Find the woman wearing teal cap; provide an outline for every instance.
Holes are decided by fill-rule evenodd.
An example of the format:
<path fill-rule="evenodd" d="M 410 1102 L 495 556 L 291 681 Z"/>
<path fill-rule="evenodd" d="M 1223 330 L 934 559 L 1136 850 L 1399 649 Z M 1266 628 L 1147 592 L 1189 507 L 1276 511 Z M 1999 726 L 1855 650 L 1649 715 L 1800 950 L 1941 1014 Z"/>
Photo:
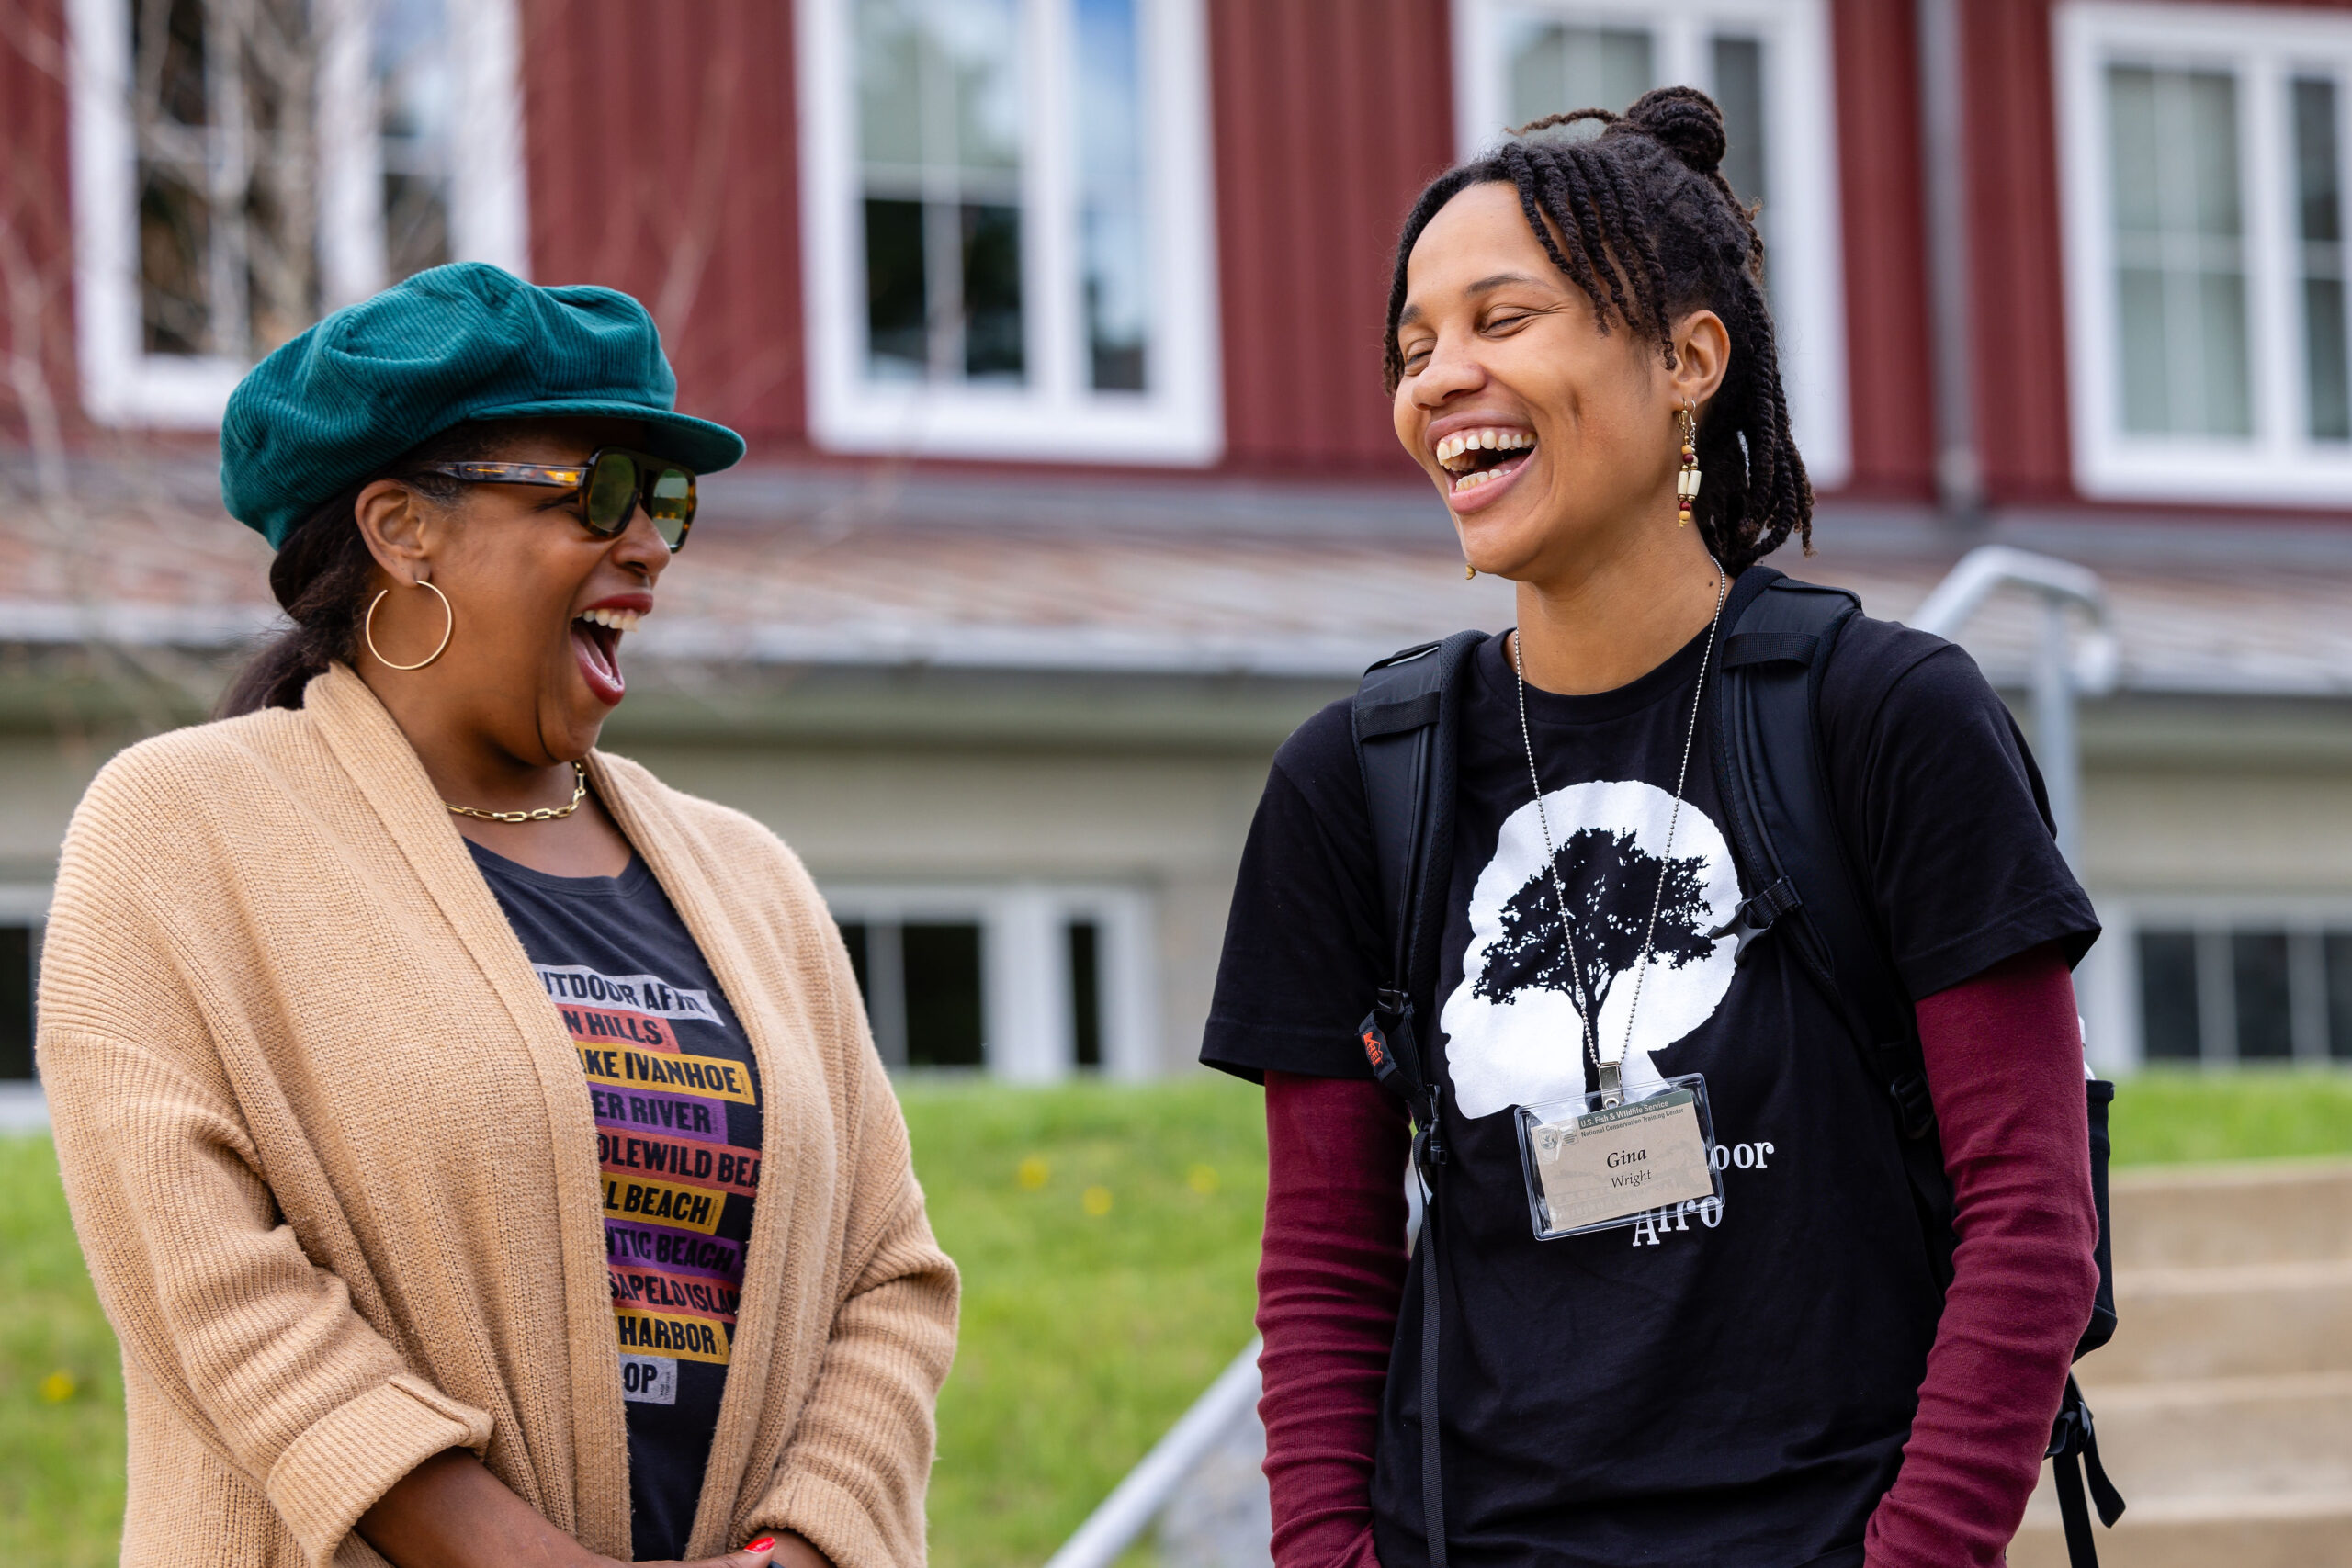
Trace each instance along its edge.
<path fill-rule="evenodd" d="M 44 949 L 39 1049 L 76 1228 L 125 1353 L 130 1458 L 124 1561 L 455 1568 L 695 1559 L 707 1566 L 920 1564 L 935 1394 L 953 1351 L 957 1278 L 932 1238 L 899 1117 L 836 931 L 797 860 L 762 827 L 593 749 L 625 685 L 619 655 L 694 521 L 696 477 L 741 457 L 733 432 L 682 415 L 652 323 L 634 299 L 604 288 L 538 288 L 485 265 L 439 267 L 331 317 L 274 354 L 237 389 L 221 429 L 223 495 L 278 550 L 270 582 L 293 624 L 234 682 L 220 721 L 134 746 L 100 773 L 69 830 Z"/>

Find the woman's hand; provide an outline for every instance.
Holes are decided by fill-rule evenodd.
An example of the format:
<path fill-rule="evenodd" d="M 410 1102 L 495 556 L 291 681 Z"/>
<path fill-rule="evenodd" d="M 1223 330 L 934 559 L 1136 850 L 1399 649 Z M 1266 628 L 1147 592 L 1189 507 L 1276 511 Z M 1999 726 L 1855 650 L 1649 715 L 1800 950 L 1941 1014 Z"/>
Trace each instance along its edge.
<path fill-rule="evenodd" d="M 469 1450 L 455 1450 L 435 1456 L 396 1483 L 357 1522 L 358 1534 L 398 1568 L 622 1568 L 620 1562 L 590 1551 L 505 1486 Z M 662 1568 L 832 1568 L 827 1560 L 801 1538 L 788 1533 L 760 1537 L 741 1550 L 718 1557 L 658 1565 Z"/>
<path fill-rule="evenodd" d="M 761 1536 L 738 1551 L 720 1557 L 684 1562 L 640 1564 L 637 1568 L 831 1568 L 831 1562 L 801 1537 L 788 1533 Z M 598 1559 L 599 1568 L 623 1568 L 615 1560 Z"/>

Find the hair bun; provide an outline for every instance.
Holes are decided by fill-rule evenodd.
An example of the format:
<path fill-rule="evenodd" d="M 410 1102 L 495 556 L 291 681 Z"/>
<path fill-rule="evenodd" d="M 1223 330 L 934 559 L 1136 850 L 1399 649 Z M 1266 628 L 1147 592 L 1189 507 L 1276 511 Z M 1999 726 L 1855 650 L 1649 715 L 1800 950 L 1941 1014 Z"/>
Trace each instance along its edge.
<path fill-rule="evenodd" d="M 1716 175 L 1727 144 L 1722 111 L 1713 99 L 1693 86 L 1676 85 L 1653 89 L 1635 101 L 1622 118 L 1621 126 L 1647 135 L 1672 152 L 1679 161 L 1702 175 Z"/>

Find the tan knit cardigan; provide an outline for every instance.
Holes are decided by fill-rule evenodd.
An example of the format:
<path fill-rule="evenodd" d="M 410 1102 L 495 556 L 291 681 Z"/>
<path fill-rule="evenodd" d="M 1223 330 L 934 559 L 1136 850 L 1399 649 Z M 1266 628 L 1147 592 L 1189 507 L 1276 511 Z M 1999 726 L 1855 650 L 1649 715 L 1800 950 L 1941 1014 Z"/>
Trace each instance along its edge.
<path fill-rule="evenodd" d="M 548 1519 L 604 1555 L 630 1556 L 628 1455 L 593 1113 L 576 1049 L 401 731 L 357 676 L 338 666 L 311 683 L 303 710 L 274 710 L 166 735 L 124 751 L 94 782 L 67 836 L 42 958 L 38 1046 L 68 1194 L 89 1267 L 124 1349 L 130 1440 L 125 1564 L 381 1565 L 352 1526 L 390 1485 L 431 1454 L 465 1445 Z M 922 1563 L 935 1396 L 953 1356 L 958 1277 L 930 1232 L 899 1108 L 869 1038 L 845 949 L 801 864 L 773 835 L 741 814 L 674 792 L 629 761 L 592 756 L 591 784 L 673 900 L 744 1025 L 763 1082 L 763 1164 L 731 1361 L 690 1554 L 718 1553 L 767 1529 L 797 1530 L 842 1568 Z"/>

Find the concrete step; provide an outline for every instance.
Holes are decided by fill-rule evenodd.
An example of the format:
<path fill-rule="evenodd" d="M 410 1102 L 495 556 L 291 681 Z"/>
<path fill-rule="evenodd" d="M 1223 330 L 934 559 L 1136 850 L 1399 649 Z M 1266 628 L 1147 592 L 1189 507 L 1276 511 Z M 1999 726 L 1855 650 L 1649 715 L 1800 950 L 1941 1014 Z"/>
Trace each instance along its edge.
<path fill-rule="evenodd" d="M 2120 1329 L 2116 1340 L 2077 1369 L 2096 1416 L 2105 1465 L 2130 1506 L 2118 1529 L 2097 1532 L 2106 1568 L 2352 1568 L 2352 1161 L 2118 1172 L 2111 1189 Z M 2068 1560 L 2048 1467 L 2008 1560 L 2013 1568 L 2063 1568 Z"/>
<path fill-rule="evenodd" d="M 2117 1280 L 2118 1332 L 2114 1340 L 2084 1363 L 2086 1387 L 2273 1374 L 2352 1371 L 2352 1258 L 2335 1260 L 2275 1262 L 2228 1267 L 2118 1269 Z"/>
<path fill-rule="evenodd" d="M 2253 1499 L 2135 1497 L 2127 1491 L 2129 1510 L 2113 1531 L 2094 1525 L 2101 1568 L 2352 1568 L 2352 1493 L 2277 1495 Z M 2007 1553 L 2009 1568 L 2067 1568 L 2068 1560 L 2062 1529 L 2053 1510 L 2047 1519 L 2030 1518 Z"/>
<path fill-rule="evenodd" d="M 2116 1172 L 2109 1186 L 2114 1261 L 2119 1274 L 2141 1268 L 2186 1268 L 2352 1258 L 2352 1161 L 2250 1164 Z"/>
<path fill-rule="evenodd" d="M 2086 1381 L 2086 1393 L 2095 1416 L 2103 1461 L 2128 1502 L 2256 1500 L 2282 1496 L 2352 1495 L 2352 1371 L 2104 1386 Z M 2057 1506 L 2045 1469 L 2043 1483 L 2028 1516 L 2056 1523 Z"/>

